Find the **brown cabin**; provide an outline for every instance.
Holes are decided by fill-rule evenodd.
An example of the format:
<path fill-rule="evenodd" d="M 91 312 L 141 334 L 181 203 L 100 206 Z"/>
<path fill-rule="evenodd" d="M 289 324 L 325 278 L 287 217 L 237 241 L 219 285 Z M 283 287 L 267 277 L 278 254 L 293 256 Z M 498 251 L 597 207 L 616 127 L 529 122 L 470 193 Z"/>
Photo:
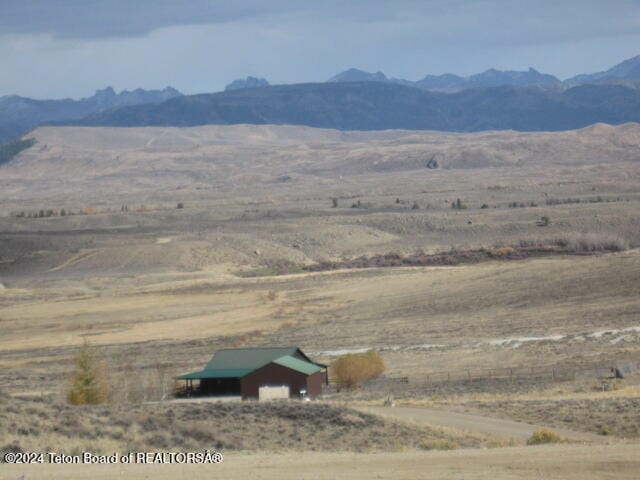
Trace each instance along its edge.
<path fill-rule="evenodd" d="M 316 398 L 322 394 L 323 384 L 328 384 L 327 366 L 313 361 L 297 347 L 273 347 L 269 348 L 249 348 L 225 349 L 217 351 L 204 369 L 177 377 L 187 382 L 187 392 L 194 394 L 218 396 L 240 396 L 244 399 L 258 399 L 260 386 L 288 386 L 290 398 L 301 398 L 303 390 L 309 398 Z M 194 386 L 194 379 L 198 382 Z"/>

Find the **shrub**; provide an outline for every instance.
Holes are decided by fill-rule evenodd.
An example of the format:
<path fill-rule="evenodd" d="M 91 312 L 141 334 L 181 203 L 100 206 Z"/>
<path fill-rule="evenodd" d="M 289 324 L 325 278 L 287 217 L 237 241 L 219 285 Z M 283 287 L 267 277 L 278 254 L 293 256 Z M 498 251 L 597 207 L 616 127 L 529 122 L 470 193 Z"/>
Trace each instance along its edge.
<path fill-rule="evenodd" d="M 542 216 L 538 222 L 537 223 L 538 226 L 544 227 L 548 226 L 551 222 L 549 217 L 547 216 Z"/>
<path fill-rule="evenodd" d="M 365 381 L 378 377 L 385 371 L 385 366 L 383 358 L 376 352 L 371 351 L 364 353 L 340 355 L 332 364 L 332 373 L 336 381 L 338 388 L 354 389 L 360 385 Z"/>
<path fill-rule="evenodd" d="M 467 209 L 467 206 L 462 202 L 460 198 L 457 198 L 456 201 L 451 203 L 451 208 L 453 209 L 460 210 Z"/>
<path fill-rule="evenodd" d="M 505 246 L 500 246 L 502 247 L 497 247 L 492 250 L 492 255 L 499 257 L 507 256 L 511 255 L 515 253 L 515 251 L 513 247 Z"/>
<path fill-rule="evenodd" d="M 182 209 L 184 208 L 184 204 L 183 202 L 179 202 L 176 207 L 178 209 Z"/>
<path fill-rule="evenodd" d="M 443 439 L 426 439 L 419 443 L 419 448 L 426 450 L 456 450 L 459 446 L 457 443 L 451 440 Z"/>
<path fill-rule="evenodd" d="M 556 243 L 560 246 L 565 248 L 569 251 L 577 253 L 584 252 L 609 251 L 623 251 L 627 249 L 628 245 L 625 239 L 614 235 L 598 234 L 579 234 L 557 239 Z"/>
<path fill-rule="evenodd" d="M 563 441 L 560 436 L 551 430 L 547 429 L 539 429 L 534 431 L 530 438 L 526 441 L 527 445 L 538 445 L 542 444 L 559 443 Z"/>
<path fill-rule="evenodd" d="M 274 290 L 269 290 L 266 296 L 267 300 L 272 301 L 273 301 L 277 300 L 279 295 L 278 291 Z"/>
<path fill-rule="evenodd" d="M 71 386 L 67 396 L 68 402 L 75 405 L 86 404 L 98 404 L 103 403 L 107 400 L 106 384 L 102 369 L 95 358 L 95 352 L 86 340 L 75 358 L 75 362 L 76 368 L 72 378 Z"/>

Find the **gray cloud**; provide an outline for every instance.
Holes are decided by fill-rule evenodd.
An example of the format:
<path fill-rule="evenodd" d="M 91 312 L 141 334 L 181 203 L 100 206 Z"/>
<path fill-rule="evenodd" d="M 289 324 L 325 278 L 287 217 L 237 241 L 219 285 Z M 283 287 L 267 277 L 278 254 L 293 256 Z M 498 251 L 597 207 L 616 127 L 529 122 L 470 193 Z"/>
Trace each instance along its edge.
<path fill-rule="evenodd" d="M 216 24 L 276 16 L 298 15 L 309 18 L 326 18 L 340 21 L 348 19 L 354 22 L 395 22 L 401 29 L 403 24 L 419 19 L 428 28 L 450 37 L 501 37 L 505 33 L 518 33 L 523 37 L 534 37 L 554 32 L 558 35 L 574 38 L 605 34 L 619 34 L 640 29 L 639 9 L 637 0 L 619 0 L 605 4 L 600 0 L 566 0 L 561 2 L 548 0 L 396 0 L 353 0 L 349 1 L 329 0 L 306 1 L 302 0 L 23 0 L 0 0 L 0 34 L 49 34 L 59 38 L 94 38 L 140 36 L 161 28 L 174 26 Z"/>
<path fill-rule="evenodd" d="M 240 20 L 245 18 L 268 15 L 280 11 L 290 11 L 295 9 L 295 3 L 276 0 L 265 2 L 254 0 L 240 2 L 228 0 L 211 1 L 207 0 L 192 0 L 181 2 L 174 0 L 2 0 L 2 15 L 0 15 L 0 33 L 35 34 L 44 33 L 63 38 L 90 38 L 136 36 L 147 34 L 159 28 L 182 25 L 214 24 Z"/>
<path fill-rule="evenodd" d="M 0 95 L 11 93 L 42 97 L 90 95 L 94 89 L 111 83 L 115 88 L 157 88 L 170 84 L 188 93 L 219 90 L 232 79 L 251 74 L 266 77 L 273 82 L 321 81 L 342 70 L 353 66 L 368 70 L 382 70 L 389 75 L 412 79 L 445 72 L 472 74 L 487 68 L 520 69 L 531 67 L 563 77 L 603 69 L 640 52 L 640 6 L 637 0 L 619 0 L 604 3 L 600 0 L 341 0 L 215 0 L 0 0 L 0 57 L 3 61 L 3 73 L 0 77 Z"/>

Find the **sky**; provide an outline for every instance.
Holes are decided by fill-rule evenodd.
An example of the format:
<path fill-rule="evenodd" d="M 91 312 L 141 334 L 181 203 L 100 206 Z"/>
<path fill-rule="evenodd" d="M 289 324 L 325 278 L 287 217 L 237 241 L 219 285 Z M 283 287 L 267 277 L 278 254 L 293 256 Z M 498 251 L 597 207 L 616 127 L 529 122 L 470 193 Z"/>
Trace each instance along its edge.
<path fill-rule="evenodd" d="M 95 90 L 110 85 L 116 89 L 163 88 L 169 84 L 185 93 L 218 92 L 234 79 L 250 75 L 267 78 L 272 84 L 323 81 L 350 67 L 383 72 L 389 76 L 417 80 L 428 74 L 454 73 L 465 76 L 491 68 L 521 70 L 532 67 L 563 79 L 578 74 L 605 70 L 623 60 L 640 54 L 640 0 L 337 0 L 0 0 L 0 95 L 16 94 L 37 98 L 78 98 L 92 95 Z"/>

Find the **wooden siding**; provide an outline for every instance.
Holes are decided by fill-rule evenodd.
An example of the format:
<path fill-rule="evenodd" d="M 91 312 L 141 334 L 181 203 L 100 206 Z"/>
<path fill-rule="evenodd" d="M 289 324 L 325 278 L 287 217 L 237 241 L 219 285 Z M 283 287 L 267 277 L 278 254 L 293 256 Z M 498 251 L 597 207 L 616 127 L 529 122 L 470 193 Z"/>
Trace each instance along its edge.
<path fill-rule="evenodd" d="M 311 399 L 321 395 L 323 378 L 321 370 L 311 375 L 307 375 L 274 363 L 270 363 L 248 374 L 241 379 L 241 393 L 243 399 L 257 399 L 259 395 L 259 387 L 268 385 L 272 386 L 289 385 L 291 398 L 299 398 L 301 389 L 306 389 Z"/>

